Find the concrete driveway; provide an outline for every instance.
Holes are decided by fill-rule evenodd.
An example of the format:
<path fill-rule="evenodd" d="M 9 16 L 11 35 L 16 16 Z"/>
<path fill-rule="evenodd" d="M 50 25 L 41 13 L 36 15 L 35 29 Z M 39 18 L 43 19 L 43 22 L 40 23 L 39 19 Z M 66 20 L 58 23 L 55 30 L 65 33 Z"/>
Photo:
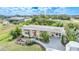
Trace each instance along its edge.
<path fill-rule="evenodd" d="M 49 43 L 44 43 L 46 47 L 51 48 L 58 50 L 64 51 L 65 49 L 65 48 L 61 43 L 60 38 L 54 37 L 51 38 Z"/>

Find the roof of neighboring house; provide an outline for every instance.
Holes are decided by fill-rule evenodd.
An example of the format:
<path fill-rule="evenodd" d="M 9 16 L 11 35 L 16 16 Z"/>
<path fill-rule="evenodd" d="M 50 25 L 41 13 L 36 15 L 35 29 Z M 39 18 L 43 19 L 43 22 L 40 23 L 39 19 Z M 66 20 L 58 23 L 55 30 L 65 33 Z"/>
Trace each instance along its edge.
<path fill-rule="evenodd" d="M 24 20 L 26 18 L 22 17 L 12 17 L 8 18 L 8 20 Z"/>
<path fill-rule="evenodd" d="M 23 26 L 22 29 L 25 30 L 36 30 L 43 31 L 47 31 L 52 32 L 65 34 L 65 32 L 64 27 L 58 27 L 50 26 L 38 25 L 30 25 L 26 26 Z"/>
<path fill-rule="evenodd" d="M 70 41 L 66 46 L 71 47 L 75 47 L 79 48 L 79 43 L 74 41 Z"/>

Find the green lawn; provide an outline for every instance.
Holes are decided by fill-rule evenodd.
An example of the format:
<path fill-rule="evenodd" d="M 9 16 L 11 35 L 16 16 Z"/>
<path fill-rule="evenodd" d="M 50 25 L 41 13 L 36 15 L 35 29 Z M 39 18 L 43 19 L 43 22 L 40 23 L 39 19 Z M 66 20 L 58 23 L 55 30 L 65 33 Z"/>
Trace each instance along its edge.
<path fill-rule="evenodd" d="M 0 30 L 3 29 L 4 26 L 1 24 L 0 25 Z"/>
<path fill-rule="evenodd" d="M 24 46 L 18 45 L 13 41 L 10 42 L 0 43 L 0 51 L 42 51 L 43 50 L 39 45 L 35 44 L 34 44 L 30 46 Z"/>
<path fill-rule="evenodd" d="M 9 41 L 7 40 L 11 38 L 11 35 L 9 34 L 12 29 L 15 29 L 16 26 L 11 24 L 7 26 L 4 27 L 1 23 L 0 25 L 0 51 L 42 51 L 43 50 L 39 45 L 35 44 L 34 44 L 30 46 L 24 46 L 18 45 L 13 41 Z"/>
<path fill-rule="evenodd" d="M 2 41 L 6 41 L 7 39 L 11 37 L 10 32 L 11 30 L 15 28 L 15 26 L 10 24 L 11 25 L 5 26 L 5 28 L 1 23 L 0 26 L 0 43 Z M 4 29 L 2 28 L 4 27 Z"/>

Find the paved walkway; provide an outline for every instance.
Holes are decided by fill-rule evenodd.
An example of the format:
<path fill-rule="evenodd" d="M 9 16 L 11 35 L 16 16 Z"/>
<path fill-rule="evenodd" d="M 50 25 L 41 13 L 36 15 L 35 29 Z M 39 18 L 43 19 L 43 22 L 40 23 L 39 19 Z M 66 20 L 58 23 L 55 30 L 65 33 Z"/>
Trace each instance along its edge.
<path fill-rule="evenodd" d="M 58 50 L 63 51 L 65 50 L 65 48 L 61 43 L 59 38 L 54 37 L 50 39 L 49 43 L 44 43 L 38 40 L 32 39 L 34 41 L 40 44 L 48 51 L 60 51 Z"/>

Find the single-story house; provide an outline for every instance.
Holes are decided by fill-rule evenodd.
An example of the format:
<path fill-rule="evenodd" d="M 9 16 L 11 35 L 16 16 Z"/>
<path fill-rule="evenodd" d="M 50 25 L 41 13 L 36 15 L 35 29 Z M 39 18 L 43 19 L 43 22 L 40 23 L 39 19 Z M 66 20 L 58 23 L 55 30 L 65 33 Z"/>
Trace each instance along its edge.
<path fill-rule="evenodd" d="M 29 37 L 39 37 L 41 31 L 46 31 L 50 33 L 48 34 L 52 36 L 53 35 L 57 37 L 59 37 L 64 34 L 65 35 L 66 35 L 65 32 L 64 27 L 57 27 L 51 26 L 37 25 L 30 25 L 26 26 L 26 25 L 21 28 L 22 30 L 22 35 Z M 74 41 L 70 41 L 70 42 L 66 44 L 65 49 L 65 51 L 79 51 L 79 43 Z M 51 49 L 52 48 L 48 49 L 51 50 Z"/>
<path fill-rule="evenodd" d="M 26 21 L 30 19 L 31 18 L 21 17 L 11 17 L 6 19 L 10 21 L 12 20 L 17 21 L 21 21 L 19 22 L 23 21 Z"/>
<path fill-rule="evenodd" d="M 64 34 L 65 34 L 65 32 L 64 27 L 58 27 L 50 26 L 38 25 L 30 25 L 26 26 L 26 25 L 21 28 L 22 29 L 22 33 L 24 36 L 35 37 L 39 37 L 40 33 L 40 32 L 45 31 L 49 32 L 49 36 L 50 34 L 52 37 L 52 35 L 60 37 L 58 36 L 60 36 Z"/>

